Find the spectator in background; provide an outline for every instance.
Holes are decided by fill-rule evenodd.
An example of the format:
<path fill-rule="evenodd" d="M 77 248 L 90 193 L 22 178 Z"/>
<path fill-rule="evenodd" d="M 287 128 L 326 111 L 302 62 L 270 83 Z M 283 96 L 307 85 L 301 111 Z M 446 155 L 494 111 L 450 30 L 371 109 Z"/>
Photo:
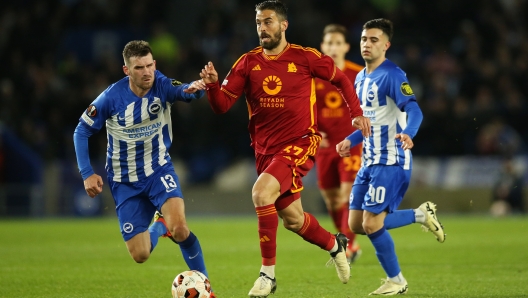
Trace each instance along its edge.
<path fill-rule="evenodd" d="M 522 177 L 515 168 L 511 158 L 506 158 L 503 162 L 503 167 L 500 175 L 493 188 L 492 199 L 492 203 L 490 211 L 493 216 L 502 216 L 514 213 L 525 213 L 523 193 L 523 182 Z"/>

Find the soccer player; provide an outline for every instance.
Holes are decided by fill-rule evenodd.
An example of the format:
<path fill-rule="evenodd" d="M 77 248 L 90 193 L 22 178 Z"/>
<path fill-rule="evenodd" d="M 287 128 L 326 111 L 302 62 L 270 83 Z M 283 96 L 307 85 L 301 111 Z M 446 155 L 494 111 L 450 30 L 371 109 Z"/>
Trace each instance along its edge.
<path fill-rule="evenodd" d="M 342 233 L 348 238 L 347 257 L 351 264 L 361 253 L 360 247 L 355 240 L 356 236 L 350 229 L 348 223 L 348 200 L 356 174 L 360 167 L 361 161 L 361 146 L 354 146 L 351 150 L 350 156 L 342 158 L 335 150 L 336 145 L 355 130 L 350 122 L 350 118 L 346 111 L 347 107 L 336 88 L 328 81 L 316 79 L 316 89 L 318 120 L 318 126 L 322 139 L 316 158 L 316 168 L 319 187 L 329 213 L 337 230 Z M 321 46 L 321 51 L 332 58 L 337 67 L 354 83 L 357 73 L 364 67 L 344 59 L 350 48 L 346 38 L 347 30 L 344 26 L 336 24 L 329 24 L 324 28 Z"/>
<path fill-rule="evenodd" d="M 370 134 L 370 124 L 367 118 L 363 117 L 352 83 L 335 65 L 331 58 L 314 49 L 288 43 L 284 35 L 288 25 L 286 5 L 279 1 L 265 1 L 256 5 L 256 24 L 261 46 L 241 56 L 234 64 L 224 81 L 220 84 L 214 65 L 210 62 L 205 66 L 200 75 L 205 83 L 209 101 L 214 112 L 219 113 L 227 112 L 240 96 L 245 93 L 250 117 L 249 130 L 256 159 L 256 168 L 259 176 L 252 189 L 252 198 L 257 214 L 262 264 L 259 277 L 249 293 L 249 297 L 266 297 L 276 290 L 275 268 L 276 260 L 276 237 L 278 225 L 278 215 L 282 218 L 284 227 L 298 234 L 305 240 L 329 252 L 336 267 L 339 279 L 344 283 L 348 282 L 350 275 L 350 267 L 346 258 L 347 237 L 340 233 L 334 235 L 322 228 L 314 216 L 303 211 L 300 199 L 300 192 L 303 188 L 301 178 L 312 168 L 321 137 L 317 129 L 317 116 L 315 108 L 315 77 L 330 81 L 338 88 L 349 107 L 349 113 L 354 125 L 366 135 Z"/>
<path fill-rule="evenodd" d="M 189 229 L 186 223 L 182 191 L 168 152 L 172 142 L 171 107 L 176 101 L 190 102 L 204 95 L 205 84 L 201 79 L 187 84 L 168 78 L 158 71 L 149 44 L 144 41 L 131 41 L 124 47 L 123 54 L 124 62 L 123 71 L 127 76 L 111 85 L 96 98 L 82 115 L 73 136 L 78 165 L 88 195 L 92 198 L 102 192 L 103 182 L 101 176 L 95 174 L 90 164 L 88 145 L 88 138 L 102 128 L 106 124 L 108 142 L 106 167 L 109 186 L 114 199 L 122 235 L 131 256 L 138 264 L 146 261 L 155 247 L 160 236 L 169 238 L 179 246 L 186 263 L 190 269 L 197 270 L 208 276 L 200 244 L 197 238 Z M 155 221 L 149 228 L 153 215 Z"/>
<path fill-rule="evenodd" d="M 356 131 L 335 147 L 341 156 L 349 156 L 350 145 L 363 141 L 362 166 L 356 177 L 350 198 L 349 219 L 351 229 L 357 234 L 366 234 L 374 246 L 378 259 L 387 275 L 382 285 L 370 295 L 391 295 L 404 294 L 408 289 L 407 282 L 401 272 L 395 251 L 394 243 L 387 229 L 396 228 L 416 222 L 433 232 L 439 242 L 444 242 L 445 236 L 442 226 L 436 217 L 436 206 L 430 202 L 423 203 L 418 209 L 396 210 L 403 198 L 409 184 L 412 165 L 411 149 L 414 145 L 412 139 L 416 134 L 423 118 L 421 111 L 404 72 L 384 56 L 391 45 L 390 41 L 393 35 L 393 26 L 391 21 L 386 19 L 375 19 L 364 23 L 360 44 L 361 54 L 366 64 L 365 68 L 356 76 L 355 85 L 364 115 L 370 118 L 372 125 L 372 135 L 368 138 L 362 138 Z"/>

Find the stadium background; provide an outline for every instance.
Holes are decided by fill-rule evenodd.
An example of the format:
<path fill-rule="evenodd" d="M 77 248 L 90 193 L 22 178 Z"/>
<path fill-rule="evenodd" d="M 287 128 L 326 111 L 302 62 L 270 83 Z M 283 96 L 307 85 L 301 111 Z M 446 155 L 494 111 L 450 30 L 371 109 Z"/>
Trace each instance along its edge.
<path fill-rule="evenodd" d="M 258 45 L 254 21 L 254 6 L 258 1 L 226 0 L 146 1 L 20 0 L 0 3 L 0 56 L 4 62 L 0 76 L 0 217 L 23 216 L 115 216 L 113 202 L 106 185 L 104 193 L 95 200 L 87 197 L 76 166 L 72 135 L 80 115 L 94 98 L 110 84 L 123 77 L 121 51 L 125 43 L 133 39 L 145 39 L 152 44 L 158 69 L 168 76 L 183 81 L 195 80 L 206 61 L 213 61 L 222 78 L 240 55 Z M 528 91 L 528 1 L 518 0 L 444 0 L 430 1 L 407 0 L 306 1 L 285 1 L 290 8 L 287 41 L 319 49 L 323 26 L 329 23 L 338 23 L 348 27 L 351 50 L 347 58 L 360 64 L 359 39 L 362 23 L 373 18 L 386 17 L 394 21 L 395 35 L 388 56 L 406 72 L 424 113 L 424 122 L 415 140 L 413 182 L 402 207 L 415 206 L 423 200 L 434 200 L 442 211 L 483 213 L 488 212 L 497 180 L 503 169 L 504 161 L 512 159 L 521 181 L 512 187 L 521 191 L 527 182 Z M 250 214 L 254 212 L 250 197 L 251 186 L 256 177 L 247 129 L 247 110 L 243 97 L 226 115 L 214 115 L 205 97 L 190 104 L 177 104 L 173 109 L 174 144 L 170 152 L 182 182 L 189 214 Z M 324 213 L 313 172 L 306 178 L 303 199 L 308 211 Z M 90 140 L 92 164 L 99 174 L 104 175 L 105 132 L 101 132 Z"/>

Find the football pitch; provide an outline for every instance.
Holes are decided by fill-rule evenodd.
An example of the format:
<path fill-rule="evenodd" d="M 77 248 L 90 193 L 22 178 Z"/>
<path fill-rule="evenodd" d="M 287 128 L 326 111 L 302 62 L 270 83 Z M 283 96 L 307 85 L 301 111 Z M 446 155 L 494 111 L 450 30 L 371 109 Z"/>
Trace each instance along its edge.
<path fill-rule="evenodd" d="M 88 219 L 0 220 L 0 297 L 171 297 L 171 283 L 176 274 L 187 269 L 178 247 L 167 239 L 161 239 L 149 260 L 142 264 L 136 264 L 129 256 L 119 231 L 117 218 Z M 446 242 L 440 245 L 431 233 L 424 233 L 417 224 L 391 231 L 403 273 L 409 283 L 408 297 L 528 297 L 528 217 L 494 218 L 484 216 L 440 215 L 447 234 Z M 349 284 L 341 284 L 333 267 L 324 267 L 329 258 L 328 253 L 303 241 L 300 237 L 279 226 L 276 275 L 278 287 L 274 297 L 365 297 L 379 286 L 384 274 L 376 258 L 371 244 L 365 236 L 358 236 L 363 252 L 361 257 L 352 267 Z M 188 224 L 201 241 L 212 285 L 218 297 L 246 297 L 260 270 L 260 259 L 256 217 L 195 216 L 188 215 Z M 319 215 L 320 223 L 333 231 L 329 218 Z"/>

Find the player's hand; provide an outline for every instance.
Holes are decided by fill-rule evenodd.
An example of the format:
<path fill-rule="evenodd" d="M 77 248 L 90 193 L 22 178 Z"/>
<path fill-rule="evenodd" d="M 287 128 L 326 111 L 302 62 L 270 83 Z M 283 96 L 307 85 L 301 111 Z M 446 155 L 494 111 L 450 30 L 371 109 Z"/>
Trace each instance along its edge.
<path fill-rule="evenodd" d="M 102 180 L 101 176 L 100 176 L 96 174 L 92 174 L 91 176 L 87 178 L 84 182 L 85 189 L 88 195 L 93 198 L 102 192 L 103 181 Z"/>
<path fill-rule="evenodd" d="M 206 84 L 212 83 L 216 83 L 218 80 L 218 74 L 214 67 L 213 63 L 211 62 L 207 62 L 209 63 L 203 67 L 205 68 L 201 70 L 200 76 Z"/>
<path fill-rule="evenodd" d="M 320 143 L 320 148 L 328 148 L 330 144 L 329 143 L 329 139 L 328 141 L 327 134 L 325 132 L 321 132 L 320 130 L 320 133 L 322 137 L 322 139 Z"/>
<path fill-rule="evenodd" d="M 405 150 L 409 149 L 412 149 L 414 145 L 412 140 L 409 135 L 402 133 L 395 135 L 395 139 L 400 139 L 400 140 L 402 144 L 401 148 Z"/>
<path fill-rule="evenodd" d="M 194 81 L 187 87 L 189 88 L 182 90 L 186 93 L 190 94 L 194 93 L 199 90 L 205 90 L 206 86 L 206 85 L 203 80 L 196 80 L 198 81 Z"/>
<path fill-rule="evenodd" d="M 346 139 L 336 145 L 336 150 L 338 154 L 342 157 L 347 157 L 351 156 L 350 151 L 350 147 L 351 143 L 350 140 Z"/>
<path fill-rule="evenodd" d="M 371 134 L 371 123 L 369 118 L 362 116 L 357 116 L 352 120 L 352 124 L 356 129 L 361 130 L 363 136 L 368 138 Z"/>

